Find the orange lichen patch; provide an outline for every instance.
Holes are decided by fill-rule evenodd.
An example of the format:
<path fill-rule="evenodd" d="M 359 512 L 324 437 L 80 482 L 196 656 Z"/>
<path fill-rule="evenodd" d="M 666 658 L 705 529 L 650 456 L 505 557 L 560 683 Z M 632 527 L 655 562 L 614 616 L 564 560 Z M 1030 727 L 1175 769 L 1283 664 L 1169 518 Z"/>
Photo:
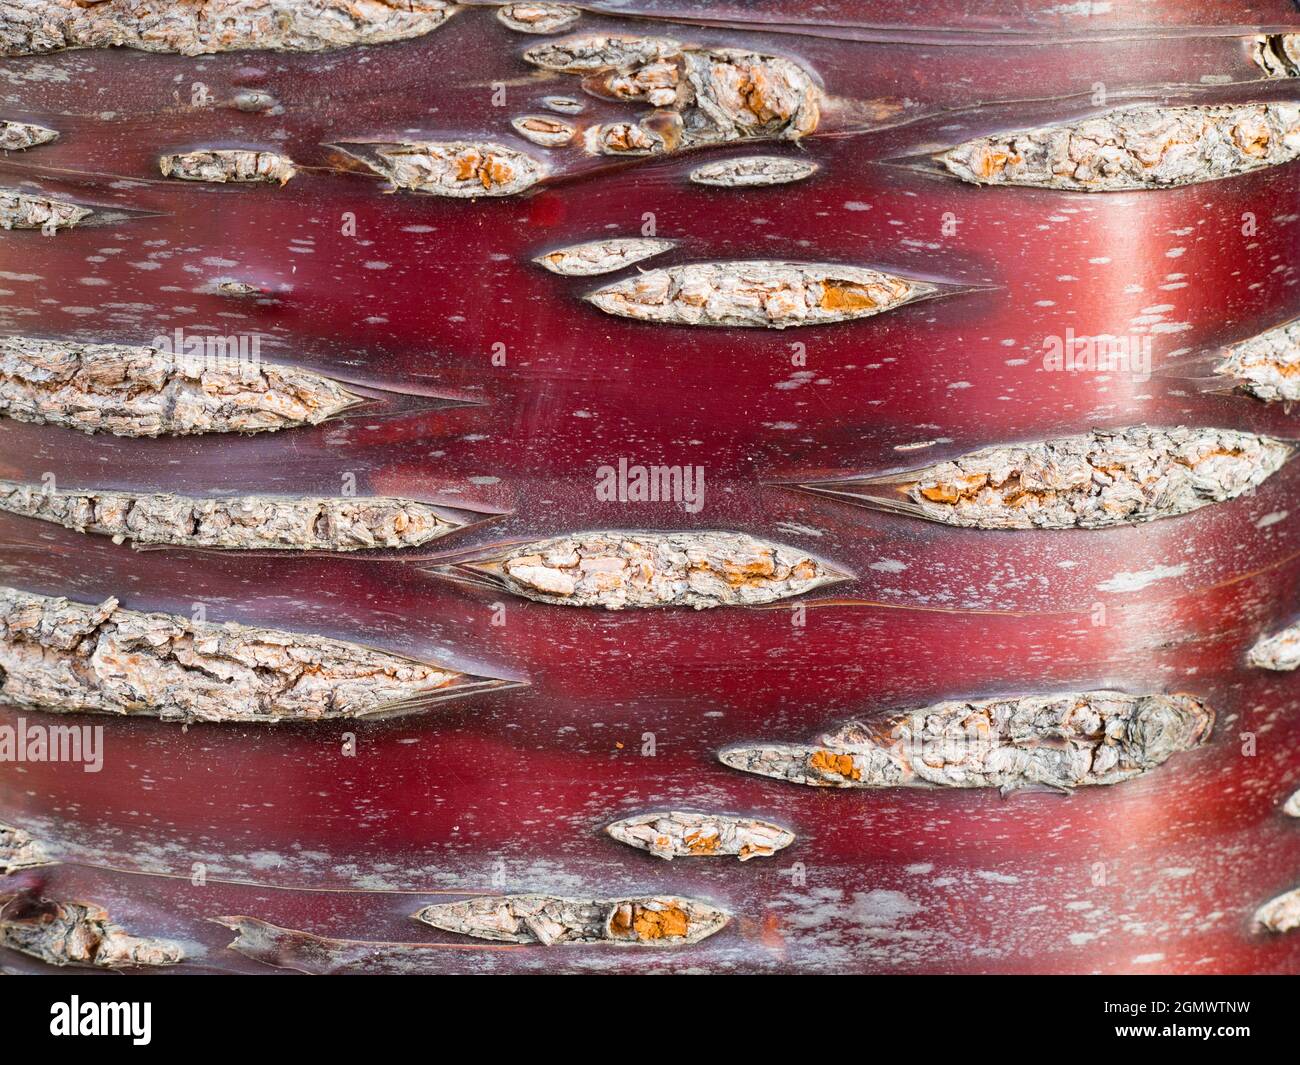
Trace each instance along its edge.
<path fill-rule="evenodd" d="M 691 853 L 704 855 L 716 853 L 721 838 L 716 834 L 708 835 L 698 831 L 686 835 L 683 842 Z"/>
<path fill-rule="evenodd" d="M 848 283 L 831 281 L 824 284 L 820 305 L 825 310 L 833 312 L 855 312 L 873 309 L 877 306 L 877 301 L 867 287 Z"/>
<path fill-rule="evenodd" d="M 851 755 L 824 750 L 818 750 L 813 753 L 809 760 L 809 764 L 812 769 L 824 772 L 833 773 L 848 779 L 857 780 L 861 779 L 861 772 L 856 766 Z"/>
<path fill-rule="evenodd" d="M 620 906 L 611 924 L 620 935 L 630 932 L 643 941 L 686 937 L 690 927 L 689 917 L 683 910 L 672 905 L 661 909 L 652 909 L 634 904 L 630 906 Z"/>
<path fill-rule="evenodd" d="M 559 147 L 569 143 L 577 131 L 571 123 L 558 119 L 536 115 L 521 117 L 513 120 L 512 125 L 519 134 L 532 142 L 545 147 Z"/>
<path fill-rule="evenodd" d="M 1251 156 L 1262 156 L 1266 154 L 1272 141 L 1273 134 L 1267 123 L 1254 116 L 1242 120 L 1232 127 L 1232 140 L 1244 154 Z"/>
<path fill-rule="evenodd" d="M 1241 390 L 1267 402 L 1277 401 L 1294 402 L 1300 399 L 1300 332 L 1300 322 L 1293 321 L 1266 331 L 1228 348 L 1223 359 L 1215 368 L 1216 373 L 1236 379 Z"/>

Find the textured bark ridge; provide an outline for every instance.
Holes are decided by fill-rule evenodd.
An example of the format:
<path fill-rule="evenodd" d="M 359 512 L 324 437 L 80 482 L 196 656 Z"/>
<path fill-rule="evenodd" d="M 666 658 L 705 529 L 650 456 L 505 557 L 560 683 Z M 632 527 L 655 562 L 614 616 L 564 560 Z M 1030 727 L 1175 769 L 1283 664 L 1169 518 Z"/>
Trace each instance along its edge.
<path fill-rule="evenodd" d="M 554 273 L 570 276 L 592 276 L 616 271 L 632 264 L 663 253 L 674 247 L 674 241 L 652 238 L 614 238 L 561 248 L 532 260 Z"/>
<path fill-rule="evenodd" d="M 220 432 L 260 432 L 317 424 L 361 401 L 334 380 L 305 370 L 249 358 L 178 355 L 152 347 L 78 343 L 13 337 L 0 339 L 0 413 L 18 420 L 132 437 Z"/>
<path fill-rule="evenodd" d="M 0 700 L 19 706 L 55 711 L 151 716 L 164 720 L 257 723 L 363 717 L 420 708 L 442 700 L 501 685 L 497 682 L 350 643 L 312 635 L 234 624 L 197 623 L 178 616 L 121 609 L 114 598 L 95 606 L 0 587 Z"/>
<path fill-rule="evenodd" d="M 607 313 L 646 321 L 681 325 L 783 328 L 845 321 L 875 315 L 937 291 L 936 286 L 873 270 L 847 266 L 769 261 L 733 261 L 695 264 L 646 271 L 633 278 L 615 282 L 589 295 L 588 300 Z"/>
<path fill-rule="evenodd" d="M 459 525 L 441 517 L 430 505 L 407 499 L 380 497 L 296 497 L 250 496 L 198 498 L 165 493 L 139 493 L 108 491 L 48 490 L 43 486 L 0 480 L 0 510 L 56 523 L 75 530 L 112 536 L 116 541 L 209 548 L 350 551 L 375 548 L 406 548 L 421 545 L 455 530 Z"/>
<path fill-rule="evenodd" d="M 25 868 L 50 864 L 53 860 L 40 842 L 25 830 L 0 822 L 0 876 L 8 875 Z"/>
<path fill-rule="evenodd" d="M 1297 622 L 1270 636 L 1261 637 L 1248 652 L 1248 664 L 1255 667 L 1279 671 L 1294 671 L 1300 664 L 1300 622 Z"/>
<path fill-rule="evenodd" d="M 512 119 L 512 127 L 522 136 L 532 142 L 547 148 L 561 147 L 569 143 L 576 133 L 576 128 L 572 123 L 547 116 L 530 115 Z"/>
<path fill-rule="evenodd" d="M 90 208 L 46 197 L 24 193 L 17 190 L 0 188 L 0 227 L 7 230 L 18 229 L 40 229 L 50 232 L 72 228 L 94 213 Z"/>
<path fill-rule="evenodd" d="M 35 899 L 25 895 L 0 896 L 0 945 L 57 966 L 73 965 L 106 968 L 174 965 L 185 959 L 182 946 L 163 939 L 133 935 L 109 920 L 108 912 L 95 904 Z"/>
<path fill-rule="evenodd" d="M 594 94 L 618 101 L 647 104 L 656 109 L 643 121 L 611 123 L 588 130 L 587 149 L 602 154 L 654 154 L 743 139 L 797 139 L 815 130 L 820 119 L 820 93 L 808 72 L 792 60 L 735 49 L 702 49 L 667 38 L 592 34 L 543 43 L 525 52 L 525 60 L 544 69 L 582 77 L 584 88 Z"/>
<path fill-rule="evenodd" d="M 1271 900 L 1259 908 L 1254 915 L 1254 920 L 1257 926 L 1275 933 L 1284 933 L 1300 928 L 1300 889 L 1293 889 Z"/>
<path fill-rule="evenodd" d="M 754 857 L 769 856 L 791 844 L 795 838 L 793 833 L 777 825 L 756 819 L 673 811 L 647 814 L 620 820 L 606 827 L 606 832 L 614 839 L 668 860 L 678 856 L 736 856 L 742 862 Z"/>
<path fill-rule="evenodd" d="M 0 150 L 22 150 L 54 141 L 59 135 L 57 131 L 37 125 L 13 121 L 0 121 Z"/>
<path fill-rule="evenodd" d="M 275 182 L 282 186 L 292 178 L 296 172 L 291 159 L 278 153 L 263 151 L 232 149 L 212 149 L 165 155 L 158 160 L 163 176 L 192 181 L 223 183 L 230 182 Z"/>
<path fill-rule="evenodd" d="M 0 56 L 38 55 L 62 49 L 124 47 L 153 52 L 193 55 L 242 50 L 318 51 L 362 44 L 375 44 L 418 37 L 440 26 L 454 10 L 454 4 L 441 0 L 0 0 Z"/>
<path fill-rule="evenodd" d="M 699 609 L 768 603 L 848 578 L 848 574 L 795 549 L 732 532 L 589 532 L 521 545 L 498 557 L 463 564 L 470 572 L 487 576 L 515 594 L 544 603 L 617 609 L 675 606 Z"/>
<path fill-rule="evenodd" d="M 1091 191 L 1119 191 L 1178 186 L 1224 178 L 1291 161 L 1300 155 L 1300 103 L 1268 103 L 1237 105 L 1174 107 L 1133 107 L 1076 123 L 976 139 L 962 144 L 937 157 L 951 173 L 969 182 Z"/>
<path fill-rule="evenodd" d="M 420 142 L 345 144 L 341 146 L 400 189 L 456 198 L 494 197 L 512 195 L 526 190 L 544 177 L 547 171 L 545 164 L 527 154 L 499 144 L 480 142 L 454 141 L 450 142 Z"/>
<path fill-rule="evenodd" d="M 886 722 L 865 724 L 854 721 L 823 737 L 820 745 L 758 745 L 733 747 L 720 753 L 721 762 L 739 770 L 807 785 L 843 788 L 928 787 L 1013 789 L 1033 785 L 1062 789 L 1118 783 L 1141 775 L 1165 762 L 1173 753 L 1198 747 L 1211 735 L 1215 713 L 1199 700 L 1184 694 L 1135 696 L 1109 690 L 1059 695 L 945 702 L 898 715 Z"/>
<path fill-rule="evenodd" d="M 722 160 L 699 167 L 690 173 L 690 180 L 699 184 L 723 187 L 753 187 L 786 184 L 806 179 L 816 172 L 817 164 L 807 161 L 777 156 L 754 156 Z"/>
<path fill-rule="evenodd" d="M 548 34 L 562 31 L 577 21 L 581 14 L 580 8 L 567 5 L 548 3 L 512 3 L 497 9 L 497 18 L 508 27 L 519 32 L 538 34 Z"/>
<path fill-rule="evenodd" d="M 731 918 L 724 911 L 698 901 L 668 896 L 659 896 L 606 900 L 574 899 L 543 895 L 516 895 L 478 898 L 462 902 L 431 905 L 419 911 L 414 917 L 422 922 L 444 930 L 478 938 L 525 944 L 596 944 L 664 946 L 699 942 L 722 929 Z"/>
<path fill-rule="evenodd" d="M 1229 348 L 1223 361 L 1215 367 L 1215 372 L 1235 379 L 1241 391 L 1267 402 L 1277 401 L 1292 402 L 1300 399 L 1300 322 L 1293 322 L 1264 332 Z"/>
<path fill-rule="evenodd" d="M 1271 77 L 1286 78 L 1300 76 L 1300 34 L 1262 35 L 1255 40 L 1254 57 L 1259 66 Z"/>
<path fill-rule="evenodd" d="M 809 483 L 802 487 L 819 493 L 860 499 L 862 503 L 950 525 L 988 529 L 1092 529 L 1140 523 L 1187 513 L 1209 504 L 1230 500 L 1259 485 L 1288 461 L 1292 448 L 1278 440 L 1236 430 L 1180 427 L 1165 429 L 1140 426 L 1121 430 L 1095 430 L 1089 434 L 1043 442 L 987 448 L 909 473 L 869 479 Z"/>

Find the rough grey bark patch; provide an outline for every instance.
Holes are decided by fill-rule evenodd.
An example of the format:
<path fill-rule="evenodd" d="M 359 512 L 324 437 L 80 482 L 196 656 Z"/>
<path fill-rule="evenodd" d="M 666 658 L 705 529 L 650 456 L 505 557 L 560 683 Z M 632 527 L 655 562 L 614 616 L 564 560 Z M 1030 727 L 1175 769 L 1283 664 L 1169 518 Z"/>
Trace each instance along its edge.
<path fill-rule="evenodd" d="M 53 860 L 39 840 L 23 829 L 0 823 L 0 876 L 5 876 L 26 868 L 50 864 Z"/>
<path fill-rule="evenodd" d="M 587 150 L 608 154 L 650 154 L 743 139 L 797 139 L 815 130 L 820 118 L 820 93 L 808 72 L 792 60 L 738 49 L 703 49 L 663 37 L 591 34 L 541 44 L 525 52 L 525 60 L 544 69 L 582 77 L 586 90 L 617 101 L 647 104 L 657 110 L 641 122 L 614 122 L 588 131 Z"/>
<path fill-rule="evenodd" d="M 833 264 L 772 261 L 734 261 L 694 264 L 647 271 L 635 277 L 612 283 L 586 297 L 604 312 L 645 321 L 684 325 L 782 328 L 838 322 L 875 315 L 937 291 L 936 286 L 874 270 Z"/>
<path fill-rule="evenodd" d="M 1290 796 L 1282 806 L 1283 813 L 1292 817 L 1300 817 L 1300 790 L 1298 790 Z"/>
<path fill-rule="evenodd" d="M 576 899 L 542 895 L 515 895 L 477 898 L 463 902 L 436 904 L 423 908 L 414 915 L 417 920 L 443 930 L 484 939 L 525 944 L 596 944 L 661 946 L 696 943 L 724 928 L 730 918 L 725 911 L 695 900 L 666 896 L 597 900 Z"/>
<path fill-rule="evenodd" d="M 0 150 L 23 150 L 54 141 L 60 136 L 57 131 L 34 124 L 0 120 Z"/>
<path fill-rule="evenodd" d="M 1185 514 L 1212 503 L 1233 499 L 1262 483 L 1290 458 L 1292 447 L 1276 439 L 1228 429 L 1175 427 L 1169 429 L 1142 426 L 1103 431 L 1042 442 L 987 448 L 905 474 L 859 481 L 824 482 L 803 487 L 863 500 L 883 508 L 950 525 L 988 529 L 1092 529 L 1143 522 Z"/>
<path fill-rule="evenodd" d="M 524 544 L 496 557 L 465 564 L 470 571 L 489 576 L 512 593 L 544 603 L 617 609 L 673 606 L 700 609 L 730 605 L 757 605 L 792 596 L 848 578 L 848 574 L 797 550 L 735 532 L 600 532 L 583 533 Z"/>
<path fill-rule="evenodd" d="M 1285 933 L 1300 927 L 1300 888 L 1287 892 L 1267 902 L 1256 911 L 1254 919 L 1257 926 L 1275 933 Z"/>
<path fill-rule="evenodd" d="M 223 183 L 230 182 L 275 182 L 282 186 L 297 173 L 289 157 L 274 152 L 237 149 L 211 149 L 164 155 L 160 157 L 159 164 L 163 176 L 192 181 Z"/>
<path fill-rule="evenodd" d="M 1176 107 L 1145 106 L 1122 109 L 1076 123 L 973 139 L 936 157 L 955 176 L 974 183 L 1028 186 L 1086 191 L 1124 191 L 1178 186 L 1224 178 L 1288 162 L 1300 155 L 1300 103 L 1253 104 Z"/>
<path fill-rule="evenodd" d="M 122 436 L 182 435 L 215 432 L 258 432 L 317 424 L 361 401 L 334 380 L 295 367 L 248 359 L 180 355 L 150 347 L 80 343 L 11 337 L 0 339 L 0 414 L 23 421 L 59 425 L 89 432 L 103 431 Z"/>
<path fill-rule="evenodd" d="M 243 50 L 319 51 L 361 44 L 376 44 L 418 37 L 440 26 L 456 8 L 443 0 L 203 0 L 197 3 L 172 0 L 0 0 L 0 55 L 16 56 L 41 54 L 64 49 L 124 47 L 152 52 L 192 55 Z"/>
<path fill-rule="evenodd" d="M 571 115 L 581 113 L 584 109 L 584 104 L 579 100 L 573 97 L 557 95 L 550 95 L 542 98 L 542 104 L 548 109 L 558 113 Z"/>
<path fill-rule="evenodd" d="M 182 617 L 122 609 L 113 597 L 96 606 L 0 587 L 0 700 L 16 705 L 52 711 L 150 716 L 172 721 L 263 723 L 362 717 L 424 707 L 436 701 L 500 686 L 498 682 L 358 645 L 314 635 L 238 625 L 194 622 Z"/>
<path fill-rule="evenodd" d="M 461 141 L 447 142 L 410 142 L 366 145 L 374 155 L 361 157 L 370 168 L 388 178 L 397 188 L 451 197 L 507 196 L 526 190 L 546 175 L 547 169 L 543 162 L 517 150 L 498 144 Z"/>
<path fill-rule="evenodd" d="M 1224 358 L 1215 368 L 1216 373 L 1235 379 L 1241 391 L 1267 402 L 1276 401 L 1293 402 L 1300 399 L 1300 322 L 1290 322 L 1229 347 Z"/>
<path fill-rule="evenodd" d="M 815 163 L 778 156 L 755 156 L 722 160 L 696 168 L 688 175 L 691 181 L 699 184 L 723 187 L 757 187 L 791 183 L 809 178 L 818 168 Z"/>
<path fill-rule="evenodd" d="M 497 17 L 507 27 L 520 32 L 536 34 L 547 34 L 559 32 L 576 22 L 582 13 L 579 8 L 561 4 L 545 3 L 514 3 L 498 8 Z"/>
<path fill-rule="evenodd" d="M 576 127 L 570 123 L 546 116 L 529 115 L 512 119 L 512 126 L 519 134 L 533 143 L 546 147 L 560 147 L 570 143 L 576 132 Z"/>
<path fill-rule="evenodd" d="M 674 241 L 654 238 L 616 238 L 589 242 L 558 249 L 532 260 L 554 273 L 570 276 L 592 276 L 616 271 L 634 263 L 665 252 L 676 246 Z"/>
<path fill-rule="evenodd" d="M 1261 637 L 1252 647 L 1248 653 L 1247 663 L 1254 667 L 1280 671 L 1294 671 L 1300 664 L 1300 622 L 1297 622 L 1272 635 Z"/>
<path fill-rule="evenodd" d="M 45 486 L 0 480 L 0 510 L 56 523 L 77 531 L 104 534 L 119 542 L 244 550 L 284 549 L 289 550 L 351 551 L 375 548 L 411 548 L 428 542 L 459 528 L 427 504 L 407 499 L 383 497 L 288 497 L 255 495 L 199 498 L 172 494 L 95 490 L 51 490 Z"/>
<path fill-rule="evenodd" d="M 90 208 L 42 196 L 28 194 L 15 189 L 0 188 L 0 226 L 6 230 L 19 229 L 41 229 L 50 232 L 73 227 L 94 213 Z"/>
<path fill-rule="evenodd" d="M 1211 735 L 1215 713 L 1198 699 L 1186 694 L 1135 696 L 1113 690 L 1055 695 L 945 702 L 892 716 L 883 722 L 851 722 L 812 745 L 763 744 L 732 747 L 720 753 L 722 763 L 743 771 L 807 785 L 844 788 L 924 787 L 1013 789 L 1033 785 L 1062 789 L 1118 783 L 1141 775 L 1164 763 L 1172 754 L 1199 746 Z"/>
<path fill-rule="evenodd" d="M 736 856 L 742 862 L 754 857 L 771 855 L 792 843 L 796 837 L 792 832 L 772 823 L 751 818 L 672 811 L 630 817 L 607 825 L 606 832 L 614 839 L 668 860 L 678 856 Z"/>
<path fill-rule="evenodd" d="M 1270 77 L 1287 78 L 1300 76 L 1300 33 L 1261 35 L 1256 38 L 1253 51 L 1254 60 Z"/>
<path fill-rule="evenodd" d="M 181 945 L 163 939 L 133 935 L 110 920 L 108 912 L 101 907 L 90 903 L 36 899 L 26 895 L 0 896 L 0 945 L 57 966 L 73 965 L 106 968 L 174 965 L 185 959 Z"/>

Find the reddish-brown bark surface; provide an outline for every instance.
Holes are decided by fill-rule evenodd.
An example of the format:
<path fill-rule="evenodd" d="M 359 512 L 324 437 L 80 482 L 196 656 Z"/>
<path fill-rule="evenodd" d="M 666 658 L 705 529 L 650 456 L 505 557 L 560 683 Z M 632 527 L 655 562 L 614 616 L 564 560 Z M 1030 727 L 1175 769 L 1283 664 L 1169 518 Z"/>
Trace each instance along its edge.
<path fill-rule="evenodd" d="M 57 128 L 59 141 L 0 157 L 0 184 L 134 215 L 57 233 L 0 232 L 0 330 L 11 335 L 141 344 L 174 331 L 260 335 L 263 355 L 365 386 L 407 389 L 464 402 L 428 411 L 366 409 L 320 425 L 251 436 L 127 439 L 0 419 L 0 478 L 72 488 L 333 495 L 349 474 L 360 492 L 426 500 L 493 518 L 412 553 L 336 558 L 147 550 L 0 513 L 0 582 L 38 593 L 190 615 L 332 636 L 523 685 L 387 721 L 251 727 L 56 717 L 0 708 L 0 721 L 104 725 L 103 771 L 72 764 L 0 764 L 0 821 L 26 827 L 68 860 L 0 881 L 98 903 L 128 930 L 189 943 L 184 971 L 268 971 L 226 947 L 233 934 L 208 919 L 236 913 L 335 938 L 447 944 L 411 966 L 434 971 L 1296 972 L 1300 938 L 1252 930 L 1255 907 L 1300 883 L 1300 825 L 1278 807 L 1300 784 L 1296 677 L 1246 667 L 1249 645 L 1294 620 L 1300 601 L 1300 466 L 1291 462 L 1250 495 L 1146 526 L 1003 532 L 943 527 L 791 487 L 924 465 L 984 447 L 1139 424 L 1224 426 L 1296 440 L 1295 414 L 1207 382 L 1216 351 L 1300 314 L 1300 163 L 1180 188 L 1106 194 L 969 186 L 914 161 L 965 139 L 1095 114 L 1097 84 L 1116 102 L 1176 105 L 1295 99 L 1295 81 L 1265 80 L 1250 58 L 1250 34 L 1300 28 L 1291 3 L 1158 2 L 1084 18 L 1048 13 L 1049 4 L 948 5 L 940 21 L 923 5 L 840 1 L 810 18 L 799 5 L 645 3 L 619 17 L 587 13 L 571 31 L 648 33 L 796 58 L 834 103 L 810 138 L 627 160 L 532 147 L 509 127 L 547 94 L 582 95 L 577 79 L 539 74 L 519 57 L 537 42 L 473 7 L 415 41 L 313 55 L 238 53 L 199 58 L 99 50 L 0 60 L 0 117 Z M 1073 794 L 817 790 L 737 773 L 716 760 L 719 748 L 744 741 L 804 742 L 844 721 L 958 697 L 1103 689 L 1191 691 L 1219 712 L 1213 740 L 1134 781 Z M 757 609 L 604 611 L 560 608 L 447 578 L 431 567 L 499 544 L 614 528 L 732 530 L 799 548 L 855 575 L 853 580 Z M 856 321 L 784 331 L 670 326 L 610 317 L 579 298 L 611 278 L 556 277 L 530 260 L 547 250 L 642 232 L 648 218 L 676 248 L 641 267 L 743 258 L 846 263 L 943 285 L 945 295 Z M 689 948 L 628 951 L 483 945 L 412 922 L 418 907 L 480 892 L 602 897 L 666 893 L 707 900 L 736 916 L 727 930 Z M 551 178 L 515 198 L 463 200 L 391 192 L 329 144 L 401 139 L 490 140 L 554 160 Z M 732 812 L 790 827 L 797 841 L 772 858 L 662 861 L 605 837 L 606 823 L 656 808 Z M 276 150 L 299 167 L 289 185 L 204 185 L 163 179 L 157 156 L 215 146 Z M 599 501 L 595 470 L 620 462 L 704 467 L 704 508 Z M 1044 339 L 1081 335 L 1151 336 L 1153 376 L 1045 371 Z M 817 162 L 814 176 L 791 186 L 725 190 L 690 183 L 695 166 L 757 150 Z M 225 104 L 249 88 L 272 94 L 279 108 L 252 114 Z M 584 122 L 627 117 L 632 106 L 585 97 Z M 214 292 L 230 277 L 259 287 L 260 299 Z M 4 968 L 35 971 L 40 963 L 0 951 Z"/>

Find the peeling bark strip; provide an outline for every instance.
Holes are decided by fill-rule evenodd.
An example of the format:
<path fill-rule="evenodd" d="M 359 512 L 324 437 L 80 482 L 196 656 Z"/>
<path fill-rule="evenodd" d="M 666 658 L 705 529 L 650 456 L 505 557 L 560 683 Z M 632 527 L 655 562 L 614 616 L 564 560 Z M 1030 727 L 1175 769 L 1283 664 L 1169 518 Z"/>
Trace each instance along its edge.
<path fill-rule="evenodd" d="M 374 159 L 362 158 L 368 167 L 386 177 L 398 188 L 452 197 L 506 196 L 524 191 L 545 176 L 546 168 L 542 162 L 524 153 L 498 144 L 466 142 L 405 142 L 401 143 L 365 145 L 374 152 Z"/>
<path fill-rule="evenodd" d="M 260 963 L 309 974 L 363 973 L 367 975 L 413 975 L 435 971 L 448 951 L 499 952 L 519 949 L 509 945 L 390 942 L 330 938 L 275 925 L 254 917 L 236 915 L 216 917 L 213 921 L 237 932 L 228 948 Z"/>
<path fill-rule="evenodd" d="M 59 712 L 85 712 L 159 717 L 164 720 L 257 723 L 363 717 L 422 707 L 439 700 L 500 685 L 496 682 L 350 643 L 312 635 L 239 625 L 199 623 L 172 615 L 124 610 L 113 597 L 95 606 L 0 587 L 0 699 L 16 705 Z"/>
<path fill-rule="evenodd" d="M 63 49 L 124 47 L 153 52 L 192 55 L 243 50 L 317 51 L 363 44 L 376 44 L 422 36 L 441 25 L 454 10 L 454 4 L 440 0 L 201 0 L 194 2 L 159 0 L 0 0 L 0 55 L 15 56 L 41 54 Z"/>
<path fill-rule="evenodd" d="M 513 128 L 522 136 L 532 142 L 545 147 L 559 147 L 569 144 L 576 132 L 576 127 L 567 122 L 545 116 L 533 116 L 518 117 L 512 121 Z"/>
<path fill-rule="evenodd" d="M 1230 500 L 1259 485 L 1287 461 L 1293 449 L 1279 440 L 1233 430 L 1179 427 L 1168 429 L 1141 426 L 1120 430 L 1095 430 L 1089 434 L 1037 443 L 988 448 L 909 473 L 857 481 L 823 482 L 802 486 L 818 492 L 860 498 L 869 505 L 951 525 L 987 529 L 1092 529 L 1140 523 L 1187 513 L 1209 504 Z"/>
<path fill-rule="evenodd" d="M 1280 671 L 1293 671 L 1300 666 L 1300 621 L 1271 636 L 1261 637 L 1250 650 L 1248 654 L 1248 664 L 1254 667 Z"/>
<path fill-rule="evenodd" d="M 606 832 L 614 839 L 668 860 L 678 856 L 737 856 L 741 862 L 757 856 L 769 856 L 793 842 L 795 835 L 780 826 L 759 820 L 722 815 L 708 815 L 676 811 L 642 815 L 621 820 L 607 826 Z"/>
<path fill-rule="evenodd" d="M 796 182 L 810 177 L 818 168 L 815 163 L 775 156 L 757 156 L 724 160 L 702 166 L 692 171 L 689 176 L 691 181 L 699 184 L 724 187 L 754 187 L 775 185 Z"/>
<path fill-rule="evenodd" d="M 24 830 L 0 822 L 0 876 L 8 875 L 25 868 L 50 864 L 53 860 L 40 842 Z"/>
<path fill-rule="evenodd" d="M 1285 933 L 1300 927 L 1300 889 L 1294 889 L 1273 899 L 1259 908 L 1254 915 L 1256 925 L 1274 933 Z"/>
<path fill-rule="evenodd" d="M 1224 178 L 1291 161 L 1300 155 L 1300 103 L 1270 103 L 1197 107 L 1141 107 L 1119 110 L 1080 123 L 970 140 L 937 157 L 956 176 L 969 182 L 1091 191 L 1117 191 L 1179 186 Z"/>
<path fill-rule="evenodd" d="M 512 593 L 543 603 L 616 609 L 673 606 L 701 609 L 727 605 L 757 605 L 795 595 L 848 578 L 848 574 L 794 549 L 737 533 L 721 532 L 620 533 L 593 532 L 524 544 L 497 558 L 465 564 L 471 571 L 488 575 Z"/>
<path fill-rule="evenodd" d="M 581 9 L 566 5 L 546 3 L 513 3 L 497 9 L 497 17 L 507 27 L 520 32 L 536 34 L 556 33 L 572 25 L 581 15 Z"/>
<path fill-rule="evenodd" d="M 73 965 L 106 968 L 174 965 L 185 959 L 181 945 L 163 939 L 135 936 L 110 921 L 107 911 L 95 904 L 34 899 L 25 895 L 0 896 L 0 945 L 57 966 Z"/>
<path fill-rule="evenodd" d="M 1285 78 L 1300 76 L 1300 34 L 1263 35 L 1255 39 L 1254 60 L 1270 77 Z"/>
<path fill-rule="evenodd" d="M 1267 402 L 1278 401 L 1292 402 L 1300 400 L 1300 322 L 1293 322 L 1265 332 L 1229 348 L 1224 360 L 1215 367 L 1215 372 L 1236 379 L 1241 391 Z"/>
<path fill-rule="evenodd" d="M 220 432 L 255 432 L 318 424 L 361 401 L 333 380 L 305 370 L 248 359 L 178 355 L 151 347 L 76 343 L 23 338 L 0 338 L 0 412 L 18 420 L 132 437 Z"/>
<path fill-rule="evenodd" d="M 21 150 L 51 142 L 57 139 L 59 135 L 57 131 L 37 125 L 11 121 L 0 121 L 0 150 Z"/>
<path fill-rule="evenodd" d="M 1143 774 L 1166 761 L 1173 753 L 1197 747 L 1211 735 L 1215 713 L 1199 700 L 1184 694 L 1135 696 L 1109 690 L 1075 694 L 945 702 L 901 714 L 880 723 L 851 722 L 813 746 L 781 745 L 738 746 L 721 752 L 720 761 L 739 770 L 807 785 L 844 788 L 931 787 L 1012 789 L 1035 784 L 1059 789 L 1119 783 Z"/>
<path fill-rule="evenodd" d="M 225 149 L 216 149 L 164 155 L 158 160 L 163 176 L 192 181 L 223 183 L 230 182 L 277 182 L 282 186 L 290 180 L 296 172 L 291 159 L 277 153 L 264 151 Z"/>
<path fill-rule="evenodd" d="M 43 486 L 0 480 L 0 510 L 63 525 L 67 528 L 111 536 L 117 542 L 251 550 L 279 549 L 294 550 L 348 551 L 376 548 L 405 548 L 421 545 L 457 529 L 459 524 L 444 519 L 429 505 L 408 499 L 379 497 L 335 497 L 331 498 L 256 496 L 197 498 L 164 493 L 48 490 Z"/>
<path fill-rule="evenodd" d="M 936 286 L 873 270 L 827 264 L 807 264 L 773 261 L 737 261 L 695 264 L 647 271 L 636 277 L 616 282 L 588 295 L 590 302 L 607 313 L 647 321 L 687 325 L 783 328 L 846 321 L 880 313 L 937 291 Z"/>
<path fill-rule="evenodd" d="M 617 101 L 645 103 L 659 110 L 641 123 L 615 123 L 592 130 L 588 145 L 590 151 L 615 154 L 665 152 L 742 139 L 797 139 L 815 130 L 820 116 L 820 94 L 807 71 L 791 60 L 737 49 L 702 49 L 665 38 L 592 34 L 539 45 L 526 52 L 524 59 L 544 69 L 583 77 L 584 89 Z"/>
<path fill-rule="evenodd" d="M 568 276 L 592 276 L 616 271 L 634 263 L 664 253 L 676 245 L 673 241 L 651 238 L 616 238 L 571 246 L 548 253 L 532 260 L 555 273 Z"/>
<path fill-rule="evenodd" d="M 543 945 L 604 943 L 608 944 L 660 946 L 697 943 L 722 929 L 731 918 L 726 912 L 698 901 L 668 896 L 658 896 L 608 900 L 584 900 L 542 895 L 517 895 L 478 898 L 462 902 L 431 905 L 414 914 L 417 920 L 443 930 L 484 939 Z"/>
<path fill-rule="evenodd" d="M 94 213 L 92 209 L 46 197 L 27 194 L 14 189 L 0 189 L 0 227 L 7 229 L 40 229 L 51 231 L 71 228 Z"/>

